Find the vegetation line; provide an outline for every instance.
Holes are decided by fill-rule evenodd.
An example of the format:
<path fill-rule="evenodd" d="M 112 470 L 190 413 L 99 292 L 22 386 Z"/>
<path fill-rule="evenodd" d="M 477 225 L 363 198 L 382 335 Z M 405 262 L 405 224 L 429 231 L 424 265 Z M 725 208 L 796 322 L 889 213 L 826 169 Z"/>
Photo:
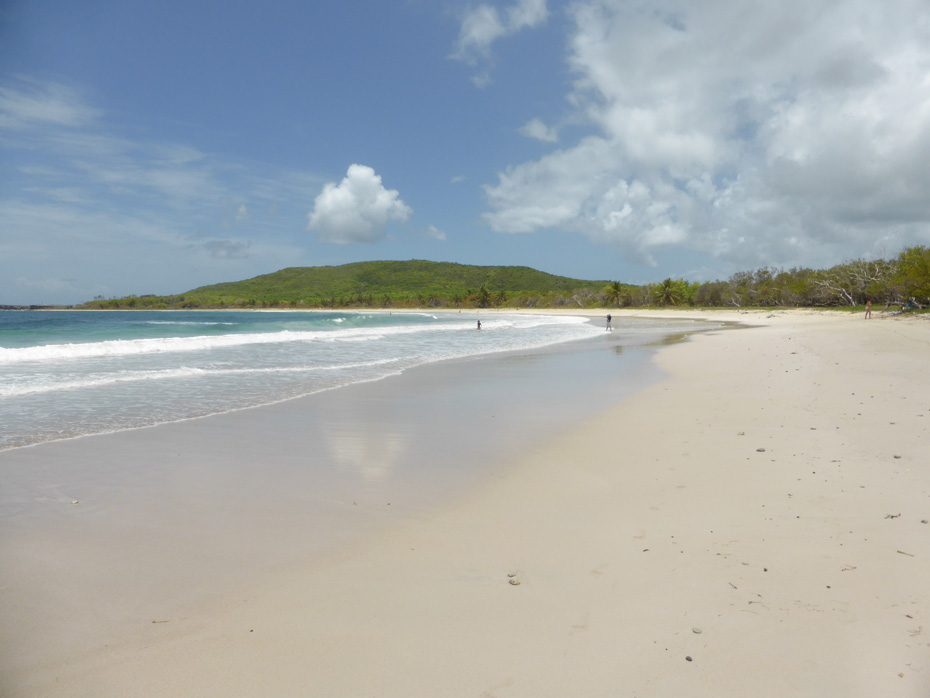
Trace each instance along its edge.
<path fill-rule="evenodd" d="M 527 267 L 507 266 L 477 266 L 419 260 L 363 262 L 331 267 L 290 268 L 248 280 L 201 287 L 179 295 L 162 296 L 148 295 L 106 299 L 100 296 L 78 307 L 87 309 L 254 308 L 342 308 L 365 307 L 406 308 L 477 307 L 553 308 L 668 307 L 860 307 L 868 302 L 888 308 L 920 308 L 930 305 L 930 247 L 910 247 L 892 259 L 850 261 L 825 270 L 764 268 L 736 273 L 727 280 L 701 283 L 669 278 L 659 283 L 638 286 L 614 281 L 587 281 L 551 275 Z"/>

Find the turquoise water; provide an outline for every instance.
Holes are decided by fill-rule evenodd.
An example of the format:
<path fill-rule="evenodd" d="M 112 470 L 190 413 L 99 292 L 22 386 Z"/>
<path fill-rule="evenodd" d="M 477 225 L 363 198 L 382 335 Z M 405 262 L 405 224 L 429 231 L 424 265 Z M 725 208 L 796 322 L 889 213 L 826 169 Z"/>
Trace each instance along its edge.
<path fill-rule="evenodd" d="M 640 320 L 615 324 L 615 332 L 607 333 L 602 322 L 574 316 L 466 311 L 461 313 L 389 312 L 61 311 L 0 311 L 0 451 L 67 438 L 149 426 L 253 407 L 395 375 L 416 366 L 444 360 L 509 352 L 534 351 L 566 343 L 608 341 L 615 345 L 645 344 L 669 333 L 697 329 L 699 324 Z"/>
<path fill-rule="evenodd" d="M 129 429 L 256 406 L 396 374 L 417 365 L 454 358 L 541 347 L 567 342 L 590 340 L 604 331 L 582 318 L 490 313 L 254 312 L 148 311 L 66 312 L 0 311 L 0 450 L 71 437 Z M 479 317 L 483 328 L 476 332 Z"/>

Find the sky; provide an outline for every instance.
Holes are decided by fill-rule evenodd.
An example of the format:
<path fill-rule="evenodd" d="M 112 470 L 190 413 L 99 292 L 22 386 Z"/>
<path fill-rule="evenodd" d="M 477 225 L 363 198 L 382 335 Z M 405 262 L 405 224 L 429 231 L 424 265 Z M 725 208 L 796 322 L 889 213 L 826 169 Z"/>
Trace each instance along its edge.
<path fill-rule="evenodd" d="M 483 265 L 524 265 L 562 276 L 641 284 L 672 277 L 705 282 L 755 268 L 825 267 L 859 258 L 892 257 L 906 247 L 930 244 L 930 5 L 924 0 L 509 0 L 483 3 L 452 0 L 343 0 L 339 2 L 208 0 L 0 0 L 0 304 L 78 303 L 98 297 L 181 293 L 202 285 L 244 279 L 286 268 L 389 259 L 423 259 Z"/>

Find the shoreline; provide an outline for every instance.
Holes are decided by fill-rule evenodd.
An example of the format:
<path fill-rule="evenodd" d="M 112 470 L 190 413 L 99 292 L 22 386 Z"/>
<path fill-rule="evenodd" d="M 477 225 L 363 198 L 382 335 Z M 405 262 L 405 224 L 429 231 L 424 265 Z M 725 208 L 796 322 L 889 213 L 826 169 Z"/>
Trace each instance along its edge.
<path fill-rule="evenodd" d="M 608 342 L 558 344 L 542 349 L 467 357 L 418 366 L 398 375 L 228 413 L 5 450 L 0 455 L 5 484 L 1 505 L 0 547 L 8 564 L 0 574 L 0 606 L 8 623 L 0 638 L 0 689 L 20 676 L 32 679 L 47 662 L 66 671 L 87 648 L 130 644 L 163 620 L 201 614 L 199 608 L 312 559 L 341 554 L 407 517 L 420 517 L 478 487 L 516 456 L 522 443 L 510 434 L 534 441 L 619 398 L 601 379 L 600 371 L 629 372 L 631 385 L 656 378 L 648 363 L 648 349 L 631 347 L 622 357 Z"/>
<path fill-rule="evenodd" d="M 302 325 L 301 317 L 315 319 L 315 314 L 287 314 L 288 319 L 277 324 L 278 313 L 267 314 L 263 320 L 250 313 L 229 313 L 237 318 L 227 323 L 217 316 L 210 324 L 240 325 L 239 331 L 213 337 L 216 333 L 200 327 L 191 328 L 176 340 L 168 336 L 174 329 L 164 330 L 161 334 L 133 333 L 131 318 L 118 321 L 113 331 L 96 339 L 84 336 L 65 320 L 64 329 L 52 338 L 47 338 L 45 347 L 16 346 L 18 338 L 12 337 L 12 348 L 0 350 L 4 365 L 9 360 L 13 365 L 4 367 L 4 378 L 0 387 L 0 398 L 6 397 L 13 418 L 4 430 L 0 425 L 0 451 L 89 435 L 111 433 L 260 407 L 324 392 L 347 385 L 378 380 L 414 367 L 452 358 L 512 351 L 523 344 L 540 349 L 548 343 L 559 344 L 566 339 L 551 332 L 540 334 L 535 330 L 525 332 L 522 340 L 507 340 L 506 335 L 498 333 L 479 343 L 461 329 L 474 329 L 474 321 L 460 315 L 438 316 L 427 313 L 395 314 L 395 318 L 369 313 L 356 314 L 360 322 L 375 325 L 421 321 L 439 326 L 455 323 L 459 331 L 453 342 L 442 338 L 429 350 L 405 355 L 376 348 L 382 341 L 376 336 L 371 344 L 375 360 L 379 350 L 383 359 L 370 361 L 363 351 L 351 352 L 345 344 L 339 354 L 359 356 L 357 360 L 334 361 L 317 374 L 318 378 L 287 381 L 280 378 L 261 388 L 258 381 L 241 380 L 238 393 L 224 396 L 216 386 L 222 373 L 224 356 L 217 358 L 219 370 L 208 364 L 185 364 L 186 357 L 174 351 L 196 349 L 200 345 L 221 347 L 217 354 L 235 349 L 222 349 L 227 339 L 234 346 L 239 335 L 243 345 L 261 345 L 263 338 L 283 342 L 278 346 L 291 348 L 294 359 L 288 366 L 306 371 L 307 377 L 315 367 L 312 362 L 299 365 L 304 340 L 311 341 L 316 338 L 341 340 L 338 335 L 351 331 L 315 334 L 316 329 L 340 329 L 341 318 L 325 328 L 325 322 L 304 326 L 308 331 L 290 333 L 292 325 Z M 89 389 L 123 384 L 123 379 L 133 383 L 150 378 L 184 379 L 200 372 L 207 386 L 192 386 L 186 400 L 179 400 L 169 408 L 122 411 L 114 404 L 95 420 L 93 409 L 87 412 L 91 418 L 85 420 L 80 413 L 59 414 L 54 404 L 19 405 L 16 400 L 42 399 L 50 387 Z M 71 373 L 68 359 L 92 357 L 110 353 L 112 344 L 114 354 L 127 354 L 117 358 L 129 364 L 136 353 L 150 356 L 153 370 L 149 375 L 129 368 L 92 376 L 88 381 L 78 370 L 71 379 L 53 380 L 58 374 L 58 364 L 49 364 L 47 382 L 41 382 L 42 370 L 36 368 L 34 377 L 29 367 L 32 356 L 63 361 L 62 370 L 65 376 Z M 169 326 L 179 319 L 185 324 L 198 325 L 196 313 L 165 311 L 151 316 L 145 323 L 158 324 L 155 315 L 173 314 Z M 569 334 L 587 334 L 589 339 L 598 333 L 587 318 L 576 317 L 569 323 L 578 329 Z M 502 315 L 493 318 L 529 324 L 560 324 L 562 318 L 539 323 L 528 316 Z M 106 406 L 108 395 L 97 395 L 97 404 Z M 16 372 L 21 366 L 25 377 L 21 386 Z M 248 374 L 250 365 L 236 364 Z M 250 318 L 256 318 L 255 328 L 249 326 Z M 31 323 L 23 323 L 26 333 Z M 340 314 L 326 314 L 328 319 Z M 27 419 L 34 413 L 36 420 Z M 69 401 L 66 393 L 63 404 Z"/>
<path fill-rule="evenodd" d="M 547 352 L 551 347 L 556 349 L 563 344 L 567 346 L 579 340 L 573 339 L 566 342 L 531 345 L 521 348 L 504 347 L 495 349 L 483 349 L 478 353 L 426 360 L 422 363 L 394 368 L 381 375 L 355 378 L 352 382 L 321 386 L 300 393 L 268 396 L 249 404 L 215 406 L 216 411 L 185 415 L 161 416 L 162 421 L 142 420 L 135 424 L 115 426 L 85 433 L 72 432 L 69 436 L 58 434 L 48 440 L 27 442 L 10 445 L 0 438 L 0 453 L 62 441 L 77 440 L 90 437 L 114 434 L 142 429 L 156 428 L 162 425 L 221 416 L 244 410 L 258 409 L 322 394 L 350 386 L 381 381 L 433 363 L 463 360 L 467 361 L 484 357 L 503 356 L 524 352 L 534 353 Z M 544 313 L 549 315 L 564 315 L 580 319 L 593 328 L 600 328 L 598 321 L 603 322 L 603 318 L 597 315 L 573 312 L 565 313 Z M 642 338 L 625 337 L 630 347 L 643 345 Z M 521 314 L 503 311 L 494 315 L 515 316 Z M 421 315 L 431 315 L 427 312 L 399 313 L 400 314 Z M 58 342 L 55 346 L 72 346 L 66 342 Z M 683 328 L 685 334 L 694 331 L 703 331 Z M 543 313 L 523 313 L 527 317 Z M 596 341 L 593 336 L 580 341 Z M 646 330 L 648 327 L 639 327 L 638 330 Z M 157 311 L 168 313 L 179 311 Z M 159 338 L 150 338 L 155 342 Z M 280 311 L 269 311 L 275 313 Z"/>
<path fill-rule="evenodd" d="M 929 324 L 916 317 L 875 324 L 849 314 L 730 312 L 749 329 L 703 333 L 656 351 L 654 363 L 668 378 L 527 443 L 511 432 L 505 448 L 460 495 L 439 505 L 394 510 L 368 536 L 315 562 L 272 570 L 266 578 L 201 601 L 189 617 L 140 617 L 127 642 L 86 648 L 66 664 L 36 668 L 10 695 L 327 695 L 599 695 L 925 696 L 930 688 L 930 593 L 929 516 L 930 379 L 926 375 Z M 421 381 L 425 393 L 440 387 L 435 374 Z M 661 317 L 703 315 L 686 311 L 654 311 Z M 439 392 L 422 403 L 425 410 L 442 398 Z M 468 438 L 448 458 L 461 458 Z M 254 455 L 273 455 L 257 443 Z"/>

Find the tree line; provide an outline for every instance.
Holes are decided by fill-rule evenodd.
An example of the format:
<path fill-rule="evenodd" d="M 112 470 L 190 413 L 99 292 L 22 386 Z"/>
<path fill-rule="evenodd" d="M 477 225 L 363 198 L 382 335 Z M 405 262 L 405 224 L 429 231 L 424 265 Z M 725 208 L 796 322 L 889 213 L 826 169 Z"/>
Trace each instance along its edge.
<path fill-rule="evenodd" d="M 849 307 L 861 306 L 870 300 L 874 305 L 901 306 L 911 300 L 918 306 L 930 306 L 930 247 L 919 246 L 906 249 L 894 258 L 849 261 L 827 269 L 792 268 L 788 270 L 769 267 L 735 273 L 728 279 L 701 283 L 669 278 L 660 282 L 637 286 L 614 281 L 599 289 L 590 285 L 573 290 L 529 291 L 509 290 L 492 282 L 456 290 L 448 289 L 401 293 L 394 289 L 389 292 L 356 291 L 324 292 L 314 297 L 305 298 L 264 293 L 261 297 L 210 295 L 200 295 L 196 291 L 174 296 L 133 296 L 115 299 L 96 298 L 82 307 L 104 309 L 230 308 L 252 309 L 265 308 L 420 308 L 513 307 L 517 308 L 598 307 Z"/>
<path fill-rule="evenodd" d="M 766 267 L 751 271 L 738 272 L 725 281 L 716 281 L 699 284 L 669 279 L 657 284 L 650 285 L 637 292 L 641 295 L 630 299 L 630 305 L 638 305 L 651 296 L 651 305 L 690 305 L 706 307 L 856 307 L 867 303 L 901 306 L 911 300 L 922 306 L 930 305 L 930 248 L 918 246 L 906 249 L 895 258 L 871 260 L 860 259 L 846 262 L 827 269 L 793 268 L 789 270 Z"/>

